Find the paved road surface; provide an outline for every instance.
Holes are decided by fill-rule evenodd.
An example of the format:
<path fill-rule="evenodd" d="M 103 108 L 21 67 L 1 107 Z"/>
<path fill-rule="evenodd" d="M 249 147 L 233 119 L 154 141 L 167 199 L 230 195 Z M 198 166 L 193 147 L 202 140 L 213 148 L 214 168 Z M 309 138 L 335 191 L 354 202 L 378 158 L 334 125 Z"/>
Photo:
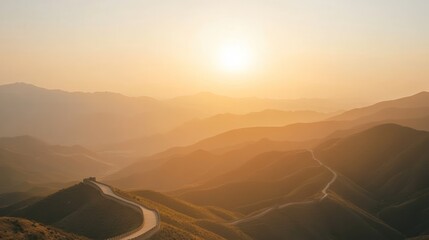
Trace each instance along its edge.
<path fill-rule="evenodd" d="M 98 186 L 101 190 L 103 194 L 110 196 L 119 200 L 123 202 L 140 208 L 143 214 L 143 224 L 139 226 L 139 228 L 129 234 L 123 235 L 119 238 L 113 238 L 116 239 L 126 240 L 135 239 L 145 239 L 145 235 L 150 231 L 158 227 L 159 227 L 160 221 L 159 217 L 157 212 L 149 209 L 141 205 L 126 199 L 118 195 L 113 191 L 111 187 L 102 183 L 95 181 L 90 180 L 90 182 Z"/>

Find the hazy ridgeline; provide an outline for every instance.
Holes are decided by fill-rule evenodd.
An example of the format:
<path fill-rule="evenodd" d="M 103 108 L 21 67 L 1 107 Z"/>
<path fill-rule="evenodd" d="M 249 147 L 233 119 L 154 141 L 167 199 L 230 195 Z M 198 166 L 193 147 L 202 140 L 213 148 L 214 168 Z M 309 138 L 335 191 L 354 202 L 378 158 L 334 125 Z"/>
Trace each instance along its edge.
<path fill-rule="evenodd" d="M 329 101 L 248 99 L 230 98 L 208 94 L 204 94 L 161 101 L 147 98 L 133 98 L 111 93 L 72 93 L 56 90 L 48 90 L 24 84 L 0 86 L 1 108 L 2 114 L 8 114 L 2 126 L 2 134 L 12 136 L 0 138 L 0 213 L 3 217 L 1 225 L 4 236 L 26 239 L 32 236 L 43 236 L 47 239 L 65 238 L 78 239 L 78 235 L 89 238 L 102 239 L 130 231 L 139 225 L 138 216 L 125 207 L 101 197 L 95 189 L 77 183 L 87 176 L 97 176 L 100 180 L 116 187 L 119 194 L 160 212 L 162 228 L 152 239 L 404 239 L 427 234 L 429 230 L 427 219 L 429 180 L 426 173 L 429 151 L 429 104 L 429 93 L 422 92 L 415 95 L 340 112 L 331 112 L 342 107 Z M 13 108 L 4 101 L 15 103 Z M 326 165 L 321 165 L 316 158 Z"/>

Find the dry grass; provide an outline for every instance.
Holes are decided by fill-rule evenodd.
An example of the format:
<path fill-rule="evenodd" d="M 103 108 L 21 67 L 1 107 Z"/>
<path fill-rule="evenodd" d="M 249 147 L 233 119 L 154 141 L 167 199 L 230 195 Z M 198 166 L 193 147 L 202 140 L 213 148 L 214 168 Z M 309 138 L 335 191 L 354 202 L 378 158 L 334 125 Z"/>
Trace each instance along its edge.
<path fill-rule="evenodd" d="M 72 234 L 64 232 L 58 229 L 25 219 L 8 217 L 0 217 L 0 236 L 2 240 L 54 240 L 58 239 L 65 240 L 83 240 L 87 238 L 82 237 Z"/>

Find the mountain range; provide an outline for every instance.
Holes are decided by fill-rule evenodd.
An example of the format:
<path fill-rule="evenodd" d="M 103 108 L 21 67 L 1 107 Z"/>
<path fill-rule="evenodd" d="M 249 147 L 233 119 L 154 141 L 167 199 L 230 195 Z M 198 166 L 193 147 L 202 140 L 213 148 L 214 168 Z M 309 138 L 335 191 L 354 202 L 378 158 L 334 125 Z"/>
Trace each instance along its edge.
<path fill-rule="evenodd" d="M 106 92 L 88 93 L 46 89 L 23 83 L 0 85 L 0 114 L 2 118 L 0 128 L 0 136 L 8 136 L 29 135 L 55 144 L 77 144 L 91 146 L 101 146 L 150 136 L 167 132 L 187 122 L 197 118 L 206 118 L 214 115 L 227 113 L 234 114 L 244 114 L 272 109 L 286 111 L 302 110 L 313 111 L 332 112 L 341 110 L 357 103 L 347 104 L 343 101 L 324 100 L 318 99 L 293 100 L 248 98 L 233 98 L 207 93 L 164 100 L 159 100 L 148 97 L 130 97 L 115 93 Z"/>
<path fill-rule="evenodd" d="M 158 210 L 161 214 L 162 228 L 152 239 L 302 239 L 307 240 L 326 239 L 423 239 L 429 232 L 429 223 L 427 219 L 429 180 L 426 173 L 429 144 L 429 132 L 422 131 L 394 124 L 382 124 L 348 136 L 339 138 L 327 138 L 309 149 L 267 151 L 250 158 L 242 164 L 218 176 L 212 176 L 206 181 L 171 192 L 167 194 L 145 190 L 125 191 L 116 190 L 122 195 Z M 106 227 L 111 230 L 110 235 L 124 230 L 108 227 L 109 221 L 101 223 L 96 227 L 91 224 L 93 216 L 125 214 L 124 210 L 115 213 L 117 207 L 99 198 L 95 190 L 79 184 L 53 194 L 35 202 L 12 204 L 5 208 L 0 209 L 2 215 L 24 218 L 44 224 L 49 224 L 66 231 L 92 238 L 98 234 L 107 234 Z M 64 208 L 64 203 L 72 201 L 68 208 Z M 196 152 L 197 157 L 208 153 Z M 132 220 L 124 226 L 133 226 Z M 51 210 L 53 214 L 45 214 Z M 88 226 L 87 231 L 82 225 Z"/>
<path fill-rule="evenodd" d="M 0 138 L 0 193 L 12 192 L 32 192 L 36 194 L 48 192 L 57 189 L 61 186 L 80 179 L 89 175 L 96 175 L 103 174 L 112 169 L 112 165 L 104 160 L 97 154 L 80 146 L 69 146 L 51 145 L 29 136 L 18 136 L 20 137 Z"/>
<path fill-rule="evenodd" d="M 206 93 L 166 100 L 146 98 L 133 98 L 111 93 L 70 93 L 57 90 L 48 90 L 22 84 L 0 86 L 0 112 L 5 115 L 0 135 L 13 135 L 9 137 L 0 137 L 0 217 L 1 236 L 23 238 L 46 236 L 46 239 L 105 239 L 134 229 L 141 224 L 141 219 L 129 208 L 101 195 L 96 189 L 78 181 L 91 175 L 105 183 L 114 186 L 113 191 L 125 198 L 158 211 L 161 217 L 161 228 L 151 239 L 229 239 L 242 240 L 291 239 L 314 240 L 343 239 L 418 240 L 429 239 L 429 178 L 427 174 L 429 154 L 429 92 L 424 92 L 334 114 L 309 108 L 298 110 L 293 106 L 310 106 L 303 100 L 296 101 L 228 98 Z M 95 128 L 86 120 L 101 113 L 104 117 L 94 117 Z M 117 128 L 123 126 L 126 120 L 130 131 Z"/>
<path fill-rule="evenodd" d="M 361 114 L 352 120 L 336 120 L 335 118 L 318 122 L 298 123 L 277 127 L 257 127 L 234 129 L 183 147 L 175 147 L 159 153 L 141 159 L 105 179 L 126 188 L 142 188 L 172 190 L 173 186 L 159 188 L 161 183 L 169 180 L 161 179 L 164 174 L 169 175 L 174 172 L 180 175 L 181 168 L 197 167 L 200 158 L 210 162 L 205 162 L 200 169 L 192 171 L 203 175 L 208 172 L 207 177 L 223 173 L 231 169 L 225 166 L 236 166 L 242 163 L 240 155 L 244 155 L 247 159 L 265 151 L 301 149 L 305 147 L 310 147 L 328 138 L 334 138 L 343 137 L 385 123 L 394 123 L 429 131 L 429 93 L 423 92 L 417 95 L 377 104 L 386 106 L 386 108 L 378 108 L 378 111 L 374 111 L 374 106 L 370 106 L 360 109 Z M 410 102 L 419 102 L 419 108 L 404 108 L 404 103 Z M 176 187 L 180 184 L 171 177 L 172 181 Z M 338 116 L 348 115 L 349 111 Z M 394 108 L 395 103 L 400 107 Z M 390 114 L 383 115 L 386 111 Z M 189 171 L 183 169 L 183 173 Z M 168 162 L 175 162 L 169 165 Z M 254 155 L 248 153 L 255 153 Z"/>

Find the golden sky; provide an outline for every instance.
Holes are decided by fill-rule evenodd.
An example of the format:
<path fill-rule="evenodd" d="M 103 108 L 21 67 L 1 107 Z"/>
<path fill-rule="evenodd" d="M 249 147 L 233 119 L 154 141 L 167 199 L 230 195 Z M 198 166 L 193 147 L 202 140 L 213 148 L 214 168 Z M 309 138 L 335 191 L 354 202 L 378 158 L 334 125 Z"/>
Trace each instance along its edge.
<path fill-rule="evenodd" d="M 107 0 L 41 1 L 3 0 L 0 4 L 0 84 L 15 82 L 26 82 L 45 87 L 84 91 L 112 91 L 134 96 L 143 95 L 158 97 L 169 97 L 207 91 L 234 96 L 253 96 L 283 98 L 305 98 L 321 97 L 379 99 L 402 96 L 429 89 L 429 0 L 364 0 L 360 1 L 344 0 L 263 0 L 221 0 L 213 1 L 195 0 L 117 1 Z"/>

